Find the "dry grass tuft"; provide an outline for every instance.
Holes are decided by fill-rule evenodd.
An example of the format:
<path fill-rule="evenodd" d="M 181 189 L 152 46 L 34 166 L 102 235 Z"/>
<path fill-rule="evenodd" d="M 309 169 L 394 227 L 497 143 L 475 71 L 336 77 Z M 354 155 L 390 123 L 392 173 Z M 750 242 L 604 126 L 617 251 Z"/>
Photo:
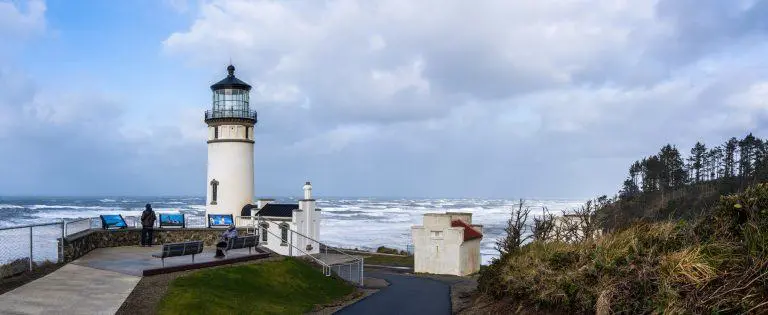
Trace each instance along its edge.
<path fill-rule="evenodd" d="M 707 258 L 702 252 L 702 247 L 697 246 L 685 249 L 681 251 L 672 253 L 665 256 L 661 261 L 660 270 L 663 277 L 675 283 L 689 283 L 698 286 L 704 285 L 714 278 L 717 274 L 715 268 L 708 263 Z"/>

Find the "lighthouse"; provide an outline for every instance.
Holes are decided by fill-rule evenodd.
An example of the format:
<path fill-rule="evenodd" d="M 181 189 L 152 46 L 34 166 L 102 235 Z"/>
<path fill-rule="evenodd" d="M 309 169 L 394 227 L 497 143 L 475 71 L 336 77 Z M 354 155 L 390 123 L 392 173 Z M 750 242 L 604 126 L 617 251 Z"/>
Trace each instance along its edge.
<path fill-rule="evenodd" d="M 206 214 L 230 214 L 234 216 L 240 215 L 241 209 L 252 204 L 254 193 L 254 128 L 257 122 L 257 113 L 249 108 L 249 101 L 250 85 L 242 81 L 235 76 L 235 68 L 232 64 L 227 69 L 228 74 L 225 78 L 211 86 L 213 96 L 212 100 L 211 109 L 205 112 L 205 122 L 208 127 L 208 149 L 206 191 Z"/>

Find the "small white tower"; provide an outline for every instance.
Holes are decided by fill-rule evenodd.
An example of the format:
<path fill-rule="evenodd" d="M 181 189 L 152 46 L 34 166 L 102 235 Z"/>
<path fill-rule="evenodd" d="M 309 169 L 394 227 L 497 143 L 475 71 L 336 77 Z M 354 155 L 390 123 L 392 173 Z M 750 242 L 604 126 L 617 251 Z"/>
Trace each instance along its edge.
<path fill-rule="evenodd" d="M 311 196 L 312 187 L 310 182 L 306 182 L 304 186 L 303 187 L 304 195 L 304 199 L 312 199 Z"/>
<path fill-rule="evenodd" d="M 316 200 L 312 198 L 312 185 L 307 181 L 303 187 L 304 194 L 304 198 L 299 201 L 300 217 L 298 221 L 299 225 L 298 230 L 302 233 L 316 240 L 319 240 L 319 212 L 316 206 Z"/>
<path fill-rule="evenodd" d="M 257 113 L 249 109 L 249 92 L 252 87 L 234 76 L 235 67 L 230 64 L 227 68 L 228 76 L 210 87 L 213 92 L 212 109 L 205 112 L 205 122 L 208 126 L 208 145 L 206 210 L 207 214 L 231 214 L 235 216 L 240 215 L 243 207 L 252 203 L 254 194 L 254 127 L 257 122 Z"/>

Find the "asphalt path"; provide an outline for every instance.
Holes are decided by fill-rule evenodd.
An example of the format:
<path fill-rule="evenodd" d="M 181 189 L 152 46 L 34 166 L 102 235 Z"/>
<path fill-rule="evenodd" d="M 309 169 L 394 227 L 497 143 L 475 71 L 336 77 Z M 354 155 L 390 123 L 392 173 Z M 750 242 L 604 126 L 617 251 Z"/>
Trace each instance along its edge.
<path fill-rule="evenodd" d="M 442 315 L 451 313 L 450 288 L 448 284 L 436 280 L 392 273 L 366 270 L 366 276 L 383 279 L 391 284 L 387 287 L 383 288 L 378 292 L 356 303 L 344 308 L 335 314 L 347 315 L 352 314 L 399 314 Z"/>

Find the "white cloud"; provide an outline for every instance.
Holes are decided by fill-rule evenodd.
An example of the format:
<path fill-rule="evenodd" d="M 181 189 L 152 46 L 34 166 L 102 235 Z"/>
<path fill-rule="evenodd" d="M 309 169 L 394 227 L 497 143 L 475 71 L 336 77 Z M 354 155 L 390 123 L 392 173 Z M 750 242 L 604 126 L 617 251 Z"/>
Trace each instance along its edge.
<path fill-rule="evenodd" d="M 191 0 L 163 0 L 163 3 L 175 11 L 179 13 L 184 13 L 188 11 L 192 5 L 190 4 Z"/>
<path fill-rule="evenodd" d="M 765 15 L 768 7 L 762 2 L 725 2 L 717 0 L 557 0 L 503 1 L 388 0 L 272 1 L 218 0 L 195 2 L 166 0 L 166 5 L 195 17 L 188 27 L 169 35 L 163 43 L 163 52 L 195 67 L 220 70 L 231 56 L 241 78 L 253 84 L 252 106 L 259 111 L 256 160 L 267 173 L 295 172 L 296 160 L 309 172 L 323 169 L 343 188 L 352 176 L 389 178 L 394 182 L 410 182 L 408 194 L 436 191 L 463 195 L 465 191 L 510 194 L 495 187 L 509 187 L 518 195 L 552 195 L 569 196 L 611 192 L 626 174 L 624 162 L 651 153 L 667 141 L 684 147 L 700 139 L 715 140 L 765 128 L 768 71 Z M 173 120 L 132 112 L 134 122 L 129 126 L 121 112 L 129 106 L 107 95 L 68 91 L 61 93 L 0 71 L 0 112 L 32 119 L 51 127 L 36 129 L 47 145 L 69 146 L 60 137 L 74 137 L 80 145 L 105 141 L 104 159 L 116 159 L 127 172 L 145 169 L 154 174 L 176 169 L 180 178 L 189 178 L 189 168 L 204 165 L 205 126 L 200 121 L 201 108 L 189 108 Z M 44 27 L 44 5 L 14 6 L 0 2 L 0 26 L 13 19 L 13 27 L 0 28 L 1 40 L 3 29 L 26 35 Z M 110 137 L 89 131 L 84 125 L 109 121 Z M 0 130 L 17 127 L 17 121 L 0 118 Z M 420 190 L 422 179 L 435 184 L 434 190 Z M 403 191 L 401 187 L 381 187 L 380 193 Z M 587 182 L 576 176 L 594 174 Z"/>
<path fill-rule="evenodd" d="M 386 42 L 384 38 L 380 35 L 374 35 L 369 38 L 369 49 L 372 51 L 376 51 L 384 49 L 386 46 Z"/>
<path fill-rule="evenodd" d="M 391 97 L 397 93 L 407 89 L 412 88 L 419 94 L 429 94 L 430 88 L 430 84 L 422 75 L 424 68 L 424 61 L 419 57 L 405 65 L 399 66 L 393 70 L 377 70 L 375 69 L 371 71 L 371 77 L 375 93 L 379 99 L 386 99 Z"/>
<path fill-rule="evenodd" d="M 164 43 L 166 52 L 184 55 L 209 66 L 217 66 L 223 55 L 231 54 L 243 64 L 244 71 L 261 73 L 256 79 L 267 84 L 273 81 L 292 84 L 325 107 L 339 111 L 337 119 L 343 119 L 345 113 L 358 120 L 366 107 L 378 114 L 382 105 L 406 119 L 439 115 L 442 108 L 461 105 L 453 101 L 435 106 L 434 101 L 445 101 L 440 97 L 399 96 L 396 92 L 413 85 L 421 93 L 439 90 L 446 95 L 469 94 L 479 98 L 506 97 L 552 85 L 571 84 L 574 80 L 608 64 L 634 71 L 634 63 L 642 54 L 641 47 L 664 31 L 654 18 L 652 1 L 596 1 L 592 5 L 565 4 L 560 1 L 537 1 L 525 2 L 491 1 L 470 4 L 462 1 L 399 1 L 363 2 L 345 0 L 325 2 L 215 1 L 202 6 L 199 17 L 188 31 L 173 33 Z M 368 99 L 387 97 L 388 105 Z"/>
<path fill-rule="evenodd" d="M 9 38 L 18 38 L 30 34 L 30 33 L 43 31 L 46 23 L 45 18 L 46 6 L 44 1 L 40 0 L 30 0 L 21 3 L 4 1 L 0 2 L 0 38 L 8 37 Z"/>
<path fill-rule="evenodd" d="M 311 154 L 328 154 L 340 152 L 349 146 L 362 141 L 369 141 L 378 134 L 379 128 L 369 125 L 343 125 L 323 133 L 310 136 L 290 146 L 289 150 L 301 152 L 311 152 Z"/>
<path fill-rule="evenodd" d="M 730 106 L 738 109 L 751 110 L 763 112 L 768 111 L 768 82 L 755 82 L 755 83 L 747 87 L 745 91 L 730 96 L 727 101 Z"/>

